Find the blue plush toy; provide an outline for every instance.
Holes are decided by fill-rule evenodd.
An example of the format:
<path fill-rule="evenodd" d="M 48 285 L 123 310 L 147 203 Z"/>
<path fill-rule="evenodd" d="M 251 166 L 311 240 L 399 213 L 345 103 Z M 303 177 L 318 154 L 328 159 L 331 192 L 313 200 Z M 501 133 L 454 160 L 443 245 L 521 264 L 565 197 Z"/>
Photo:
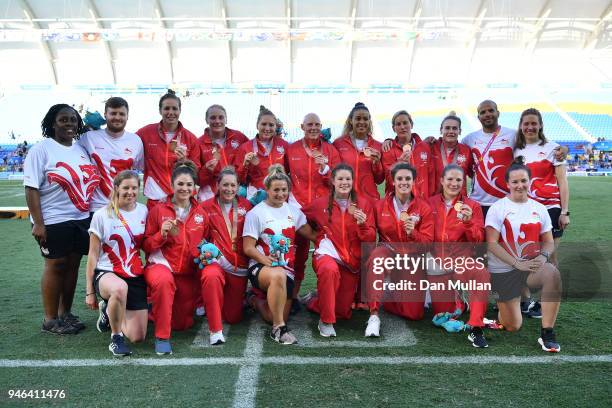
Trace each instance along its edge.
<path fill-rule="evenodd" d="M 202 240 L 202 242 L 198 245 L 198 249 L 200 253 L 199 257 L 194 258 L 194 263 L 197 264 L 199 269 L 203 269 L 205 266 L 210 265 L 213 261 L 221 256 L 220 250 L 213 244 L 206 241 L 207 240 Z"/>
<path fill-rule="evenodd" d="M 291 243 L 290 239 L 281 234 L 275 234 L 270 236 L 271 253 L 277 257 L 277 261 L 272 262 L 272 266 L 285 266 L 288 264 L 285 260 L 284 255 L 289 252 L 290 243 Z"/>
<path fill-rule="evenodd" d="M 432 319 L 432 323 L 437 327 L 441 327 L 450 333 L 454 333 L 459 332 L 465 330 L 467 326 L 460 320 L 455 319 L 460 316 L 462 313 L 461 309 L 457 308 L 453 313 L 445 312 L 436 314 Z"/>
<path fill-rule="evenodd" d="M 249 202 L 254 206 L 265 200 L 267 197 L 267 193 L 263 190 L 257 190 L 257 191 L 254 196 L 249 199 Z M 238 196 L 246 198 L 247 196 L 247 187 L 244 185 L 240 185 L 238 190 L 237 195 Z"/>
<path fill-rule="evenodd" d="M 254 206 L 265 200 L 267 198 L 267 194 L 265 190 L 257 190 L 256 194 L 252 197 L 249 199 L 250 203 Z"/>
<path fill-rule="evenodd" d="M 322 129 L 321 132 L 322 140 L 328 143 L 331 143 L 331 139 L 332 135 L 331 132 L 331 128 L 324 128 L 326 129 Z"/>
<path fill-rule="evenodd" d="M 91 112 L 87 111 L 84 116 L 83 119 L 84 124 L 94 130 L 98 130 L 100 129 L 102 125 L 106 124 L 106 121 L 99 112 Z"/>

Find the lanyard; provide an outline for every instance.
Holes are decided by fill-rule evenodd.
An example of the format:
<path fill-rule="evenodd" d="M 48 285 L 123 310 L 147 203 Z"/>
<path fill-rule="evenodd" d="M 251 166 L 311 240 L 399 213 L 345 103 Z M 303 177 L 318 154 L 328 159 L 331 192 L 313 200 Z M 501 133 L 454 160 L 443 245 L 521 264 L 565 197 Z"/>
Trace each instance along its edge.
<path fill-rule="evenodd" d="M 238 218 L 237 199 L 234 198 L 232 202 L 233 218 L 233 224 L 229 218 L 229 214 L 225 210 L 225 206 L 218 197 L 217 201 L 224 219 L 230 238 L 232 245 L 232 250 L 235 252 L 237 249 L 236 242 L 237 232 Z"/>
<path fill-rule="evenodd" d="M 492 145 L 496 137 L 497 137 L 501 130 L 501 127 L 498 127 L 496 131 L 493 134 L 483 152 L 479 161 L 481 162 L 484 161 L 484 158 L 488 152 Z"/>
<path fill-rule="evenodd" d="M 270 167 L 273 163 L 273 157 L 272 153 L 274 146 L 274 136 L 271 140 L 270 145 L 270 150 L 266 149 L 265 145 L 264 145 L 258 141 L 257 137 L 256 136 L 253 140 L 253 150 L 256 155 L 260 154 L 260 149 L 259 145 L 261 145 L 264 151 L 261 155 L 265 157 L 268 157 L 269 165 Z"/>
<path fill-rule="evenodd" d="M 115 213 L 122 224 L 128 233 L 130 237 L 131 241 L 131 248 L 134 248 L 136 244 L 135 239 L 135 237 L 129 225 L 114 203 L 113 204 L 112 203 L 113 207 Z"/>
<path fill-rule="evenodd" d="M 443 141 L 441 141 L 440 147 L 443 164 L 443 168 L 447 166 L 449 163 L 455 163 L 458 155 L 458 151 L 459 149 L 457 144 L 454 149 L 450 152 L 451 154 L 447 153 L 447 151 L 445 145 Z M 452 153 L 452 158 L 450 161 L 449 158 L 451 155 Z"/>

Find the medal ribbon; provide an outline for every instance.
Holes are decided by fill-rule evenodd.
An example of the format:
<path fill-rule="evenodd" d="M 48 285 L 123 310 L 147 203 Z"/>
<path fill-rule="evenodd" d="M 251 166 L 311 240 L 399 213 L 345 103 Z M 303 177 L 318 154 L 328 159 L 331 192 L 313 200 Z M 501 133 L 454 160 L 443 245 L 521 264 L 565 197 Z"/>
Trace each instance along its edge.
<path fill-rule="evenodd" d="M 443 163 L 443 167 L 446 167 L 449 163 L 456 163 L 457 158 L 459 149 L 457 144 L 455 147 L 449 154 L 446 149 L 444 142 L 442 141 L 440 145 L 441 154 Z M 452 159 L 450 159 L 450 158 L 452 154 Z"/>
<path fill-rule="evenodd" d="M 235 197 L 232 202 L 233 220 L 233 224 L 229 218 L 229 214 L 225 210 L 225 206 L 221 202 L 218 197 L 217 201 L 223 216 L 231 241 L 233 250 L 236 251 L 236 243 L 237 231 L 238 219 L 237 200 Z"/>
<path fill-rule="evenodd" d="M 132 245 L 132 248 L 134 248 L 136 244 L 135 237 L 129 225 L 125 219 L 119 211 L 113 202 L 113 204 L 112 205 L 115 213 L 128 233 L 130 237 Z"/>

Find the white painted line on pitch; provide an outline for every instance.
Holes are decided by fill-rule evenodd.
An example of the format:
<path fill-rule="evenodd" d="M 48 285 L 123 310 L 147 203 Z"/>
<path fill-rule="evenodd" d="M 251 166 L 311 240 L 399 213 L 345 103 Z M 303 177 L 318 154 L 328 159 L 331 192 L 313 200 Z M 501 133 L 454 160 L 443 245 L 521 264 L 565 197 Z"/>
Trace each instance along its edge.
<path fill-rule="evenodd" d="M 210 345 L 210 333 L 208 327 L 208 322 L 206 318 L 205 318 L 200 329 L 195 337 L 191 347 L 196 348 L 216 348 L 223 347 L 223 344 L 214 346 Z M 229 336 L 228 335 L 230 331 L 231 325 L 224 323 L 223 324 L 222 332 L 227 341 Z"/>
<path fill-rule="evenodd" d="M 233 407 L 236 408 L 247 408 L 254 407 L 256 398 L 259 373 L 261 362 L 261 358 L 263 351 L 264 331 L 265 327 L 258 317 L 251 321 L 247 335 L 243 360 L 234 388 L 235 389 Z"/>
<path fill-rule="evenodd" d="M 542 356 L 493 356 L 479 355 L 448 357 L 417 356 L 407 357 L 309 357 L 296 356 L 276 357 L 263 357 L 255 358 L 251 356 L 228 358 L 153 358 L 149 359 L 119 358 L 112 358 L 100 360 L 92 359 L 38 360 L 0 360 L 0 368 L 27 368 L 82 367 L 117 366 L 180 366 L 247 365 L 259 367 L 259 365 L 410 365 L 414 364 L 427 365 L 452 365 L 521 364 L 594 363 L 612 363 L 612 354 L 602 355 L 590 355 L 578 356 L 558 354 L 546 354 L 542 352 Z M 254 388 L 252 394 L 256 385 L 251 382 Z"/>
<path fill-rule="evenodd" d="M 417 343 L 417 339 L 407 325 L 405 320 L 395 316 L 381 312 L 380 314 L 381 324 L 381 338 L 365 338 L 362 340 L 344 340 L 342 330 L 336 327 L 337 337 L 333 338 L 313 337 L 313 329 L 317 332 L 318 318 L 313 318 L 311 313 L 302 313 L 291 317 L 289 324 L 292 331 L 298 339 L 298 346 L 305 347 L 327 348 L 332 347 L 376 348 L 387 347 L 398 347 L 413 346 Z M 363 329 L 365 331 L 366 323 L 364 320 Z"/>

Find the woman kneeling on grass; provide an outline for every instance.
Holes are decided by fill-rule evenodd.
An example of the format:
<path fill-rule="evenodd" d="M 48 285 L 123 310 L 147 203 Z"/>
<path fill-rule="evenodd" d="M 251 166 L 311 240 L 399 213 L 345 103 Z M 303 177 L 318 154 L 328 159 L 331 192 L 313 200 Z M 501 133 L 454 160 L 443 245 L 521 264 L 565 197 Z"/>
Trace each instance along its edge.
<path fill-rule="evenodd" d="M 545 206 L 528 197 L 531 175 L 530 169 L 523 164 L 521 159 L 516 159 L 506 172 L 505 178 L 510 191 L 509 195 L 492 205 L 486 217 L 486 238 L 489 249 L 489 267 L 493 294 L 497 297 L 497 303 L 499 310 L 499 321 L 507 331 L 518 331 L 522 324 L 520 305 L 521 293 L 524 288 L 541 288 L 542 310 L 542 322 L 541 335 L 538 341 L 544 351 L 551 352 L 560 352 L 560 346 L 555 337 L 554 327 L 560 304 L 561 281 L 559 271 L 550 263 L 549 259 L 554 249 L 551 220 Z"/>
<path fill-rule="evenodd" d="M 260 203 L 247 213 L 243 233 L 243 244 L 244 252 L 251 260 L 247 275 L 254 289 L 255 295 L 250 297 L 249 302 L 261 315 L 263 319 L 272 324 L 271 339 L 282 344 L 294 344 L 298 341 L 285 324 L 290 312 L 294 281 L 295 240 L 298 232 L 313 242 L 316 236 L 306 221 L 306 217 L 301 210 L 286 202 L 292 184 L 281 165 L 271 165 L 268 171 L 268 175 L 264 180 L 267 196 L 266 200 Z M 272 243 L 276 238 L 289 240 L 286 252 L 275 250 Z M 273 262 L 282 262 L 283 258 L 286 264 L 280 266 L 273 266 Z"/>
<path fill-rule="evenodd" d="M 90 235 L 90 242 L 86 272 L 86 304 L 91 309 L 100 308 L 100 315 L 97 325 L 99 332 L 111 330 L 111 341 L 109 349 L 114 356 L 125 356 L 133 354 L 124 341 L 124 335 L 132 342 L 143 341 L 146 335 L 147 321 L 146 285 L 143 276 L 143 268 L 140 257 L 140 250 L 144 234 L 147 211 L 146 206 L 136 202 L 140 185 L 138 174 L 130 169 L 117 174 L 113 182 L 114 187 L 110 203 L 94 213 L 89 231 Z M 97 296 L 102 299 L 98 305 Z"/>

